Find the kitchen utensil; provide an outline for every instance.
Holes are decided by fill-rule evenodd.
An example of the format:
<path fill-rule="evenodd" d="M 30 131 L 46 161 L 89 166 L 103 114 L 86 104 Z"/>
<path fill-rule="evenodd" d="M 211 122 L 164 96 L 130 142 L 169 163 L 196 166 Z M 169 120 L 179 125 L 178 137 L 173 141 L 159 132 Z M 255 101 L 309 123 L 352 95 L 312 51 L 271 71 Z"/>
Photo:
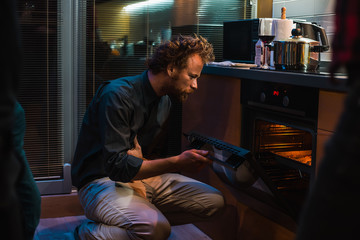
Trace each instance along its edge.
<path fill-rule="evenodd" d="M 329 47 L 326 45 L 320 45 L 320 42 L 312 39 L 303 37 L 302 35 L 302 31 L 300 28 L 292 29 L 292 36 L 286 40 L 274 41 L 274 61 L 276 69 L 289 70 L 299 70 L 304 72 L 317 70 L 319 63 L 319 56 L 320 52 L 327 51 Z M 328 38 L 324 38 L 326 43 L 327 39 Z M 326 36 L 325 32 L 322 33 Z"/>

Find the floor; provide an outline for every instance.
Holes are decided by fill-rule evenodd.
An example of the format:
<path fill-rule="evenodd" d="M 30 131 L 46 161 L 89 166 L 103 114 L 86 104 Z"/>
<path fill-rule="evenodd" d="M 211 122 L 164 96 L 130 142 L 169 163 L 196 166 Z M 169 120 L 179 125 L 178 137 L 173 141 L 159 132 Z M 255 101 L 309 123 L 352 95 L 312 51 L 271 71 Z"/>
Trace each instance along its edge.
<path fill-rule="evenodd" d="M 76 226 L 87 219 L 83 215 L 81 216 L 74 216 L 54 218 L 45 218 L 41 219 L 35 234 L 34 240 L 46 240 L 50 239 L 59 240 L 72 240 L 74 239 L 73 232 Z"/>
<path fill-rule="evenodd" d="M 79 216 L 74 216 L 54 218 L 42 218 L 35 234 L 34 240 L 74 240 L 73 232 L 76 226 L 82 222 L 87 220 L 83 214 Z M 209 237 L 193 225 L 190 224 L 171 227 L 173 228 L 170 236 L 167 240 L 212 240 Z"/>

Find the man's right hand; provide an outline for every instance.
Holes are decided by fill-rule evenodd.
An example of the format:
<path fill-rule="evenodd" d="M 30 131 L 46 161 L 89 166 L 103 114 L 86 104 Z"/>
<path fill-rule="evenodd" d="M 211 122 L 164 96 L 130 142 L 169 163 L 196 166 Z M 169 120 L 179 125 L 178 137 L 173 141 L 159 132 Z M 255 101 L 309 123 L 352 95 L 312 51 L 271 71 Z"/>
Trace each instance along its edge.
<path fill-rule="evenodd" d="M 206 165 L 210 165 L 213 161 L 211 160 L 206 157 L 208 153 L 208 151 L 204 150 L 200 150 L 192 149 L 190 150 L 185 151 L 179 155 L 175 162 L 175 165 L 179 172 L 180 171 L 184 171 L 191 172 L 198 171 Z"/>

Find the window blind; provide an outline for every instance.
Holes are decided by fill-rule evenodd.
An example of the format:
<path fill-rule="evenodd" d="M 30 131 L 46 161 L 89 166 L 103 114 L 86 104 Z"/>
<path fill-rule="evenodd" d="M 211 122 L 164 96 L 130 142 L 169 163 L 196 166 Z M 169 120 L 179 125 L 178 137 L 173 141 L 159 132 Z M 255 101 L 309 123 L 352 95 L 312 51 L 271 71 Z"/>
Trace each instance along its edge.
<path fill-rule="evenodd" d="M 63 156 L 63 124 L 62 120 L 63 110 L 63 105 L 61 101 L 61 97 L 63 92 L 61 79 L 59 75 L 59 65 L 60 57 L 58 49 L 60 45 L 60 41 L 58 29 L 58 5 L 57 0 L 27 1 L 23 0 L 18 0 L 17 5 L 21 36 L 21 41 L 23 48 L 23 68 L 21 74 L 19 92 L 17 98 L 25 111 L 26 121 L 26 133 L 24 139 L 24 147 L 29 164 L 35 179 L 56 179 L 62 177 Z"/>

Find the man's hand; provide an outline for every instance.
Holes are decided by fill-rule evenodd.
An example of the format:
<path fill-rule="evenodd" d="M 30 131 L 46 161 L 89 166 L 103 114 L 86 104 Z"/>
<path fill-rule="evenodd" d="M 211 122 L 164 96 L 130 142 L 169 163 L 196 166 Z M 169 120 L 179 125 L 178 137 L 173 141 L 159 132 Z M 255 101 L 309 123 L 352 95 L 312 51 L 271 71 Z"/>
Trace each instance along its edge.
<path fill-rule="evenodd" d="M 209 153 L 207 152 L 209 151 L 192 149 L 190 150 L 185 151 L 179 155 L 176 162 L 175 161 L 176 168 L 180 171 L 186 171 L 191 172 L 198 171 L 206 165 L 208 164 L 208 165 L 212 163 L 212 161 L 205 156 Z"/>
<path fill-rule="evenodd" d="M 213 161 L 206 157 L 209 151 L 201 150 L 197 150 L 194 149 L 185 151 L 179 155 L 161 159 L 156 159 L 149 161 L 143 161 L 143 162 L 139 171 L 133 180 L 138 180 L 155 176 L 166 173 L 177 172 L 182 172 L 180 171 L 189 172 L 196 172 L 206 165 L 210 165 Z M 130 152 L 136 152 L 133 148 Z"/>
<path fill-rule="evenodd" d="M 138 136 L 135 136 L 134 143 L 134 148 L 127 151 L 127 154 L 130 155 L 143 159 L 143 156 L 141 147 L 138 142 L 137 137 Z"/>

